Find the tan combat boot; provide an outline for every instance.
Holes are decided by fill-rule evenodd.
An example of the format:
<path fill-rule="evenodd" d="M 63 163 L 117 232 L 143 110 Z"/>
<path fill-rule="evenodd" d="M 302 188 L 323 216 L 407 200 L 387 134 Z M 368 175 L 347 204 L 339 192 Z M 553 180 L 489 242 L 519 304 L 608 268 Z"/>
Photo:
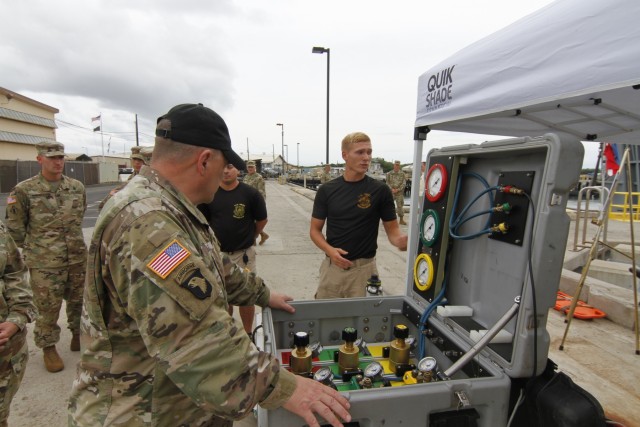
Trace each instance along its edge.
<path fill-rule="evenodd" d="M 261 239 L 260 240 L 259 245 L 263 245 L 265 241 L 269 238 L 269 235 L 267 233 L 263 232 L 261 232 L 260 235 Z"/>
<path fill-rule="evenodd" d="M 74 333 L 70 344 L 70 350 L 76 352 L 76 351 L 80 351 L 80 338 L 79 333 Z"/>
<path fill-rule="evenodd" d="M 53 373 L 58 372 L 64 369 L 64 364 L 57 352 L 55 346 L 51 346 L 43 348 L 43 353 L 45 366 L 48 371 Z"/>
<path fill-rule="evenodd" d="M 403 218 L 404 217 L 400 217 L 399 222 L 400 225 L 406 225 L 406 223 Z"/>

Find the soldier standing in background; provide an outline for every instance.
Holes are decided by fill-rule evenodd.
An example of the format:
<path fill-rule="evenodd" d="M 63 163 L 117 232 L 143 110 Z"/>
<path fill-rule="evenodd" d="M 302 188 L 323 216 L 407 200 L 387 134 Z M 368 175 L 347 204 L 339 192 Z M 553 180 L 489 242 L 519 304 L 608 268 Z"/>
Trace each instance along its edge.
<path fill-rule="evenodd" d="M 50 372 L 58 372 L 65 368 L 55 346 L 60 336 L 60 328 L 57 323 L 62 300 L 66 300 L 68 327 L 72 331 L 71 351 L 80 351 L 79 328 L 86 263 L 86 248 L 82 231 L 82 222 L 86 207 L 86 193 L 82 183 L 64 175 L 64 147 L 61 143 L 45 141 L 37 144 L 37 159 L 42 169 L 38 175 L 17 184 L 8 196 L 6 213 L 8 230 L 16 244 L 23 249 L 24 260 L 29 270 L 34 301 L 39 313 L 35 323 L 34 334 L 36 346 L 43 349 L 45 367 Z"/>
<path fill-rule="evenodd" d="M 19 387 L 28 361 L 27 333 L 26 324 L 34 319 L 37 314 L 33 301 L 33 295 L 26 276 L 26 269 L 17 247 L 5 228 L 4 224 L 0 221 L 0 427 L 6 427 L 11 402 Z"/>
<path fill-rule="evenodd" d="M 404 191 L 406 182 L 406 178 L 404 172 L 400 170 L 400 161 L 396 160 L 394 163 L 393 170 L 387 173 L 386 180 L 387 183 L 391 189 L 396 206 L 396 213 L 399 219 L 399 224 L 406 225 L 406 224 L 403 218 L 404 214 Z"/>
<path fill-rule="evenodd" d="M 331 171 L 331 165 L 327 164 L 324 166 L 324 170 L 320 178 L 320 183 L 323 184 L 331 180 L 332 178 L 330 171 Z"/>
<path fill-rule="evenodd" d="M 152 152 L 152 147 L 134 146 L 130 148 L 132 153 L 130 157 L 133 171 L 127 180 L 128 183 L 131 179 L 138 174 L 142 166 L 150 164 L 151 155 L 149 152 L 148 156 L 149 160 L 147 161 L 143 151 L 147 152 L 146 149 L 151 147 L 151 154 Z M 120 184 L 109 192 L 105 198 L 101 201 L 98 207 L 99 212 L 104 206 L 109 199 L 111 197 L 123 188 L 126 184 L 126 182 Z"/>
<path fill-rule="evenodd" d="M 266 203 L 266 193 L 264 180 L 262 176 L 256 172 L 256 167 L 255 162 L 251 160 L 247 162 L 247 175 L 243 178 L 243 182 L 248 185 L 256 189 L 262 196 Z M 266 232 L 262 231 L 258 234 L 260 234 L 260 238 L 259 245 L 263 245 L 265 241 L 270 237 Z"/>
<path fill-rule="evenodd" d="M 133 173 L 129 176 L 128 181 L 129 181 L 136 175 L 138 174 L 142 166 L 146 164 L 144 156 L 140 153 L 143 147 L 139 146 L 134 146 L 130 148 L 132 153 L 130 157 L 133 171 Z"/>

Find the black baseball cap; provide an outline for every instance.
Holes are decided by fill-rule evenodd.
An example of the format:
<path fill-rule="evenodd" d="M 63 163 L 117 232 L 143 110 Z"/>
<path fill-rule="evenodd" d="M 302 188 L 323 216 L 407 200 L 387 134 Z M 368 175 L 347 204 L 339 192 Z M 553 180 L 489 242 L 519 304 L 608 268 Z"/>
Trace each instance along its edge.
<path fill-rule="evenodd" d="M 215 112 L 200 103 L 196 104 L 181 104 L 172 108 L 165 114 L 157 119 L 157 124 L 164 118 L 171 122 L 171 130 L 161 129 L 156 129 L 156 136 L 170 139 L 180 143 L 221 150 L 227 161 L 240 170 L 245 170 L 245 162 L 232 150 L 230 137 L 225 121 Z"/>

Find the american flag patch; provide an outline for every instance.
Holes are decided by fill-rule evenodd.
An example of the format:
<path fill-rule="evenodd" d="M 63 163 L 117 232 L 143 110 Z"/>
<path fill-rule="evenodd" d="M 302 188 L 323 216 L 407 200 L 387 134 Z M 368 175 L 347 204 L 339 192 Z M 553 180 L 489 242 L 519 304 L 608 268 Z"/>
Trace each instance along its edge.
<path fill-rule="evenodd" d="M 16 198 L 12 196 L 8 196 L 7 199 L 7 204 L 12 204 L 17 202 L 17 199 Z"/>
<path fill-rule="evenodd" d="M 188 257 L 191 253 L 176 240 L 174 239 L 171 243 L 153 258 L 147 265 L 151 270 L 163 279 L 167 277 L 170 273 Z"/>

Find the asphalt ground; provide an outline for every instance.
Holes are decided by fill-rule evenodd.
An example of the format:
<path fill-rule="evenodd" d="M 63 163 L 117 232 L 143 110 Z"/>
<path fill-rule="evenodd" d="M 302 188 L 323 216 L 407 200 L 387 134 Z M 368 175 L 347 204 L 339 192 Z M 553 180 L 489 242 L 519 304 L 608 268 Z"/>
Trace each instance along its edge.
<path fill-rule="evenodd" d="M 551 338 L 550 358 L 577 383 L 596 397 L 604 408 L 608 417 L 621 422 L 628 427 L 639 426 L 640 390 L 640 356 L 636 355 L 633 332 L 605 319 L 597 319 L 590 321 L 573 320 L 563 351 L 557 350 L 565 329 L 564 316 L 550 309 L 547 328 Z M 264 245 L 257 247 L 257 272 L 271 288 L 288 294 L 297 300 L 313 300 L 318 278 L 318 269 L 324 256 L 309 239 L 309 221 L 315 192 L 290 185 L 281 185 L 274 181 L 267 181 L 267 202 L 269 221 L 264 230 L 271 236 Z M 68 348 L 71 337 L 64 327 L 58 349 L 67 367 L 61 372 L 52 375 L 44 369 L 41 351 L 33 344 L 32 324 L 28 336 L 30 358 L 22 385 L 13 402 L 9 425 L 13 427 L 29 427 L 38 425 L 67 426 L 67 398 L 74 376 L 79 354 L 70 352 Z M 381 225 L 379 234 L 377 260 L 385 295 L 401 295 L 406 293 L 406 252 L 400 252 L 389 243 Z M 88 187 L 89 208 L 85 217 L 85 238 L 89 239 L 95 219 L 94 209 L 113 185 Z M 256 421 L 252 415 L 234 425 L 242 427 L 256 426 Z M 3 207 L 6 197 L 0 197 L 0 217 L 4 217 Z M 63 309 L 59 323 L 63 326 L 66 322 Z"/>

